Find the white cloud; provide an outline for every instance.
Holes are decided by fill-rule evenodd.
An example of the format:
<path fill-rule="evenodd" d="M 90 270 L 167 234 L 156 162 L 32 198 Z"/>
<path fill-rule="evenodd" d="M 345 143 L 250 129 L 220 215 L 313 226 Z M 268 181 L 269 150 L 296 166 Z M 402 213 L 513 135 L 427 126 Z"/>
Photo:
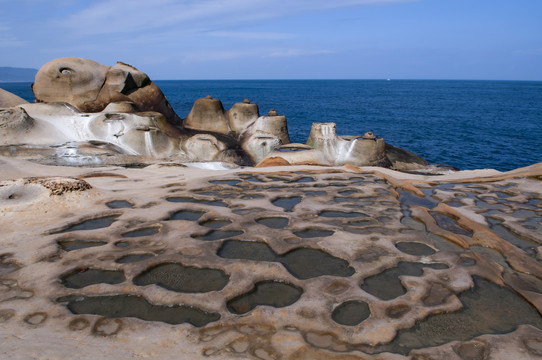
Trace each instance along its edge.
<path fill-rule="evenodd" d="M 240 26 L 258 22 L 263 20 L 290 16 L 302 13 L 322 11 L 329 9 L 361 5 L 368 5 L 416 1 L 415 0 L 291 0 L 286 2 L 282 0 L 156 0 L 152 1 L 144 0 L 101 0 L 93 2 L 90 6 L 65 18 L 54 20 L 64 27 L 69 28 L 76 33 L 82 35 L 89 35 L 115 33 L 127 33 L 142 32 L 160 29 L 174 28 L 178 30 L 189 29 L 196 27 L 212 31 L 223 26 Z"/>
<path fill-rule="evenodd" d="M 237 38 L 241 39 L 262 40 L 277 40 L 290 39 L 295 37 L 295 35 L 286 33 L 262 32 L 247 32 L 225 31 L 212 31 L 205 34 L 217 37 Z"/>
<path fill-rule="evenodd" d="M 192 63 L 205 62 L 216 61 L 231 60 L 239 58 L 255 57 L 259 55 L 259 52 L 256 50 L 238 51 L 234 50 L 219 50 L 215 51 L 212 50 L 208 51 L 190 51 L 186 53 L 181 56 L 181 63 Z"/>
<path fill-rule="evenodd" d="M 18 47 L 23 46 L 25 45 L 25 41 L 23 41 L 18 38 L 14 35 L 12 33 L 11 29 L 7 26 L 0 25 L 0 47 Z"/>
<path fill-rule="evenodd" d="M 291 57 L 326 54 L 331 54 L 334 52 L 327 50 L 318 50 L 296 49 L 287 48 L 281 49 L 276 49 L 258 48 L 260 49 L 240 50 L 242 51 L 234 50 L 219 50 L 215 51 L 211 50 L 207 51 L 189 51 L 181 56 L 181 63 L 192 63 L 217 61 L 232 60 L 242 58 L 256 58 L 279 57 Z"/>
<path fill-rule="evenodd" d="M 268 55 L 270 57 L 292 57 L 312 55 L 318 55 L 331 54 L 335 52 L 328 50 L 317 50 L 295 49 L 281 49 L 279 50 L 275 50 L 271 51 Z"/>

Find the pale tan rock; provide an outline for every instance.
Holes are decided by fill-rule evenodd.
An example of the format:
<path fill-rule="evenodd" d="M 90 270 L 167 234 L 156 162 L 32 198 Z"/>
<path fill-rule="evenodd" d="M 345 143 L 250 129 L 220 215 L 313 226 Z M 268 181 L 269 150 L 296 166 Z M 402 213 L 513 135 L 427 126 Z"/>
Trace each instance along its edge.
<path fill-rule="evenodd" d="M 111 67 L 103 65 L 91 60 L 73 57 L 53 60 L 43 66 L 37 73 L 33 89 L 37 101 L 50 103 L 57 102 L 63 102 L 68 103 L 83 112 L 99 112 L 104 110 L 108 104 L 115 102 L 132 102 L 138 111 L 155 111 L 163 114 L 171 124 L 180 124 L 180 119 L 175 113 L 159 88 L 144 73 L 129 65 L 119 62 Z"/>
<path fill-rule="evenodd" d="M 223 134 L 228 134 L 232 132 L 225 114 L 225 111 L 220 100 L 209 97 L 197 99 L 187 117 L 182 121 L 185 128 L 193 130 L 218 133 Z"/>
<path fill-rule="evenodd" d="M 237 134 L 241 134 L 258 119 L 259 115 L 259 110 L 257 104 L 250 103 L 249 99 L 245 99 L 245 101 L 241 103 L 236 103 L 227 111 L 227 115 L 230 127 L 233 132 Z"/>
<path fill-rule="evenodd" d="M 8 108 L 13 107 L 24 104 L 28 104 L 29 102 L 18 96 L 1 88 L 0 89 L 0 108 Z"/>
<path fill-rule="evenodd" d="M 208 134 L 198 134 L 189 138 L 182 143 L 182 149 L 187 153 L 190 160 L 193 161 L 212 161 L 217 160 L 220 154 L 227 149 L 227 146 L 222 142 L 218 140 L 215 136 Z"/>

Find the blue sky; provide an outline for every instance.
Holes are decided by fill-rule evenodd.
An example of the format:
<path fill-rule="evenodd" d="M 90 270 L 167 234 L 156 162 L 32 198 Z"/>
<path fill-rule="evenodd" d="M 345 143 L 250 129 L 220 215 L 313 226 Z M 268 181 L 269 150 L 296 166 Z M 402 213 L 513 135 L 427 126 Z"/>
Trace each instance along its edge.
<path fill-rule="evenodd" d="M 542 0 L 151 0 L 0 0 L 0 66 L 39 67 L 48 61 L 59 57 L 74 56 L 88 58 L 112 66 L 118 60 L 134 65 L 154 79 L 382 79 L 475 79 L 542 80 Z"/>

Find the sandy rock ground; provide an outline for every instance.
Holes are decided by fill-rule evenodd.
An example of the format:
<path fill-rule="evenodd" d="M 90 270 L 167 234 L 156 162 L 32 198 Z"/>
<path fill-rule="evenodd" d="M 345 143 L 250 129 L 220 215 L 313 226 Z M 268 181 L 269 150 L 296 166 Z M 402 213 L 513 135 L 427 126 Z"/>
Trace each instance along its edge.
<path fill-rule="evenodd" d="M 0 157 L 0 355 L 7 359 L 110 359 L 135 358 L 186 359 L 535 359 L 542 358 L 542 163 L 505 173 L 489 170 L 466 171 L 442 176 L 412 175 L 379 168 L 305 166 L 211 170 L 155 164 L 139 169 L 116 167 L 64 167 L 41 165 L 19 159 Z"/>

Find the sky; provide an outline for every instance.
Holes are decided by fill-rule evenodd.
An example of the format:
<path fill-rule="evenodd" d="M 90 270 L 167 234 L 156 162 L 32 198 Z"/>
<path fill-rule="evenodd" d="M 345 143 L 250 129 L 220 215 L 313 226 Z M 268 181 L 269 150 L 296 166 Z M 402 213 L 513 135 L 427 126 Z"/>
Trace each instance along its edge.
<path fill-rule="evenodd" d="M 153 79 L 467 79 L 494 80 L 542 80 L 542 0 L 83 0 L 0 0 L 0 66 L 40 68 L 45 63 L 56 58 L 72 56 L 88 58 L 109 66 L 121 61 L 135 66 Z"/>

